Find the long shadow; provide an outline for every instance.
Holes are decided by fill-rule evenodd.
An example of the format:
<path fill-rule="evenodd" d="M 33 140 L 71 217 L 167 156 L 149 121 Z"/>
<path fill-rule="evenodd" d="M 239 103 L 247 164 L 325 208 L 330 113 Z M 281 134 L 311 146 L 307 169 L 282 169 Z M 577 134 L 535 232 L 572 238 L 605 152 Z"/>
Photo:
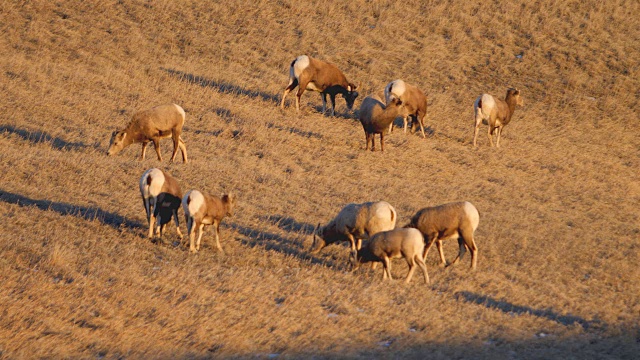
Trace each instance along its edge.
<path fill-rule="evenodd" d="M 347 110 L 343 112 L 337 111 L 335 113 L 335 117 L 338 118 L 353 120 L 359 123 L 358 119 L 357 114 L 352 111 L 348 110 Z M 327 108 L 325 113 L 323 116 L 327 117 L 331 117 L 331 108 L 329 104 L 328 103 Z M 322 115 L 322 109 L 323 111 L 322 105 L 316 105 L 312 107 L 318 112 L 318 113 Z M 355 104 L 354 106 L 354 110 L 356 108 Z M 338 101 L 337 99 L 336 102 Z M 302 108 L 302 103 L 301 106 Z"/>
<path fill-rule="evenodd" d="M 141 228 L 145 227 L 139 222 L 130 220 L 116 213 L 109 212 L 96 207 L 89 207 L 74 205 L 66 203 L 47 200 L 37 200 L 26 197 L 22 195 L 11 193 L 0 189 L 0 201 L 12 204 L 16 204 L 22 206 L 35 206 L 42 211 L 52 210 L 62 215 L 71 215 L 91 221 L 96 219 L 105 224 L 117 229 L 123 226 L 132 229 Z"/>
<path fill-rule="evenodd" d="M 307 235 L 312 234 L 316 227 L 312 224 L 299 222 L 292 218 L 282 215 L 270 215 L 268 216 L 262 216 L 261 219 L 269 222 L 277 226 L 281 229 L 290 232 L 303 233 Z"/>
<path fill-rule="evenodd" d="M 241 239 L 242 243 L 251 247 L 263 246 L 267 250 L 274 250 L 284 254 L 293 256 L 304 261 L 308 260 L 313 264 L 331 267 L 336 267 L 336 265 L 333 261 L 320 259 L 310 255 L 299 246 L 296 241 L 276 234 L 262 231 L 232 223 L 226 226 L 236 231 L 248 239 Z"/>
<path fill-rule="evenodd" d="M 321 134 L 313 132 L 301 130 L 293 127 L 286 127 L 272 123 L 267 123 L 266 127 L 269 128 L 273 128 L 282 131 L 288 132 L 306 138 L 311 138 L 322 139 L 323 137 Z"/>
<path fill-rule="evenodd" d="M 17 128 L 11 125 L 0 125 L 0 133 L 9 133 L 14 134 L 22 138 L 23 140 L 31 142 L 35 144 L 44 143 L 50 143 L 52 147 L 58 150 L 68 150 L 70 149 L 77 150 L 91 147 L 81 142 L 69 142 L 58 137 L 53 137 L 46 132 L 38 131 L 33 131 L 25 129 Z"/>
<path fill-rule="evenodd" d="M 246 89 L 237 85 L 227 82 L 214 80 L 205 78 L 205 77 L 196 75 L 173 69 L 163 68 L 159 68 L 162 70 L 173 76 L 175 76 L 189 83 L 198 85 L 202 87 L 214 88 L 223 93 L 238 94 L 248 96 L 254 98 L 261 98 L 262 100 L 277 103 L 279 102 L 279 97 L 275 95 L 260 91 Z"/>
<path fill-rule="evenodd" d="M 466 291 L 462 291 L 455 294 L 456 299 L 461 299 L 465 301 L 485 306 L 490 309 L 494 309 L 499 310 L 505 313 L 524 314 L 530 314 L 548 319 L 559 323 L 566 326 L 577 324 L 581 326 L 586 330 L 597 325 L 600 329 L 607 326 L 600 321 L 596 320 L 592 321 L 588 321 L 581 317 L 570 315 L 561 315 L 549 309 L 536 309 L 526 306 L 517 305 L 504 301 L 497 300 L 485 295 L 481 295 Z"/>

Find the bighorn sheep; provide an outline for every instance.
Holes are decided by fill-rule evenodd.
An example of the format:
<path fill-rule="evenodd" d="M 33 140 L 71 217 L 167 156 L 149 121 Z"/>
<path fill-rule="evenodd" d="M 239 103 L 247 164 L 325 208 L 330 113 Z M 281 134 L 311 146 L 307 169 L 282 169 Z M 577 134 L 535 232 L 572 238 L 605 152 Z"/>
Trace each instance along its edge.
<path fill-rule="evenodd" d="M 194 253 L 200 250 L 200 244 L 205 225 L 213 225 L 215 234 L 216 246 L 219 251 L 223 252 L 219 240 L 219 228 L 221 220 L 226 216 L 233 216 L 233 210 L 235 203 L 235 197 L 231 194 L 227 194 L 220 197 L 204 194 L 196 190 L 190 190 L 184 196 L 182 200 L 182 206 L 184 210 L 190 244 L 190 251 Z M 197 244 L 195 244 L 195 234 L 197 228 L 198 234 Z"/>
<path fill-rule="evenodd" d="M 167 173 L 157 168 L 151 168 L 144 172 L 140 180 L 139 186 L 148 221 L 149 227 L 148 237 L 152 239 L 154 232 L 157 233 L 162 237 L 166 224 L 169 223 L 172 217 L 174 218 L 177 233 L 182 240 L 183 236 L 180 230 L 177 212 L 180 206 L 182 197 L 181 189 L 176 179 Z"/>
<path fill-rule="evenodd" d="M 487 135 L 490 141 L 491 146 L 494 146 L 492 136 L 495 130 L 497 136 L 496 147 L 499 147 L 500 138 L 503 128 L 511 121 L 516 105 L 523 106 L 524 102 L 520 91 L 514 88 L 509 88 L 506 93 L 505 100 L 501 100 L 489 94 L 483 94 L 477 98 L 474 104 L 474 112 L 475 128 L 473 142 L 474 147 L 477 147 L 477 138 L 480 125 L 482 123 L 489 126 Z"/>
<path fill-rule="evenodd" d="M 351 255 L 354 258 L 357 250 L 361 248 L 362 239 L 367 239 L 379 232 L 394 229 L 396 224 L 397 216 L 396 210 L 388 203 L 383 201 L 358 204 L 352 203 L 347 205 L 326 225 L 321 227 L 320 222 L 315 230 L 311 252 L 316 253 L 328 245 L 334 243 L 344 241 L 350 241 Z"/>
<path fill-rule="evenodd" d="M 403 117 L 404 123 L 404 133 L 406 133 L 409 116 L 412 120 L 411 131 L 413 133 L 417 127 L 416 122 L 419 124 L 423 138 L 425 138 L 424 127 L 424 119 L 426 115 L 427 107 L 427 96 L 417 87 L 407 83 L 399 79 L 391 82 L 385 87 L 384 91 L 386 103 L 388 106 L 393 98 L 397 98 L 401 100 L 405 107 L 406 111 Z M 391 132 L 393 128 L 393 123 L 391 123 L 389 127 L 389 132 Z"/>
<path fill-rule="evenodd" d="M 380 232 L 372 236 L 367 244 L 361 249 L 357 251 L 357 260 L 351 259 L 353 266 L 357 267 L 358 263 L 375 262 L 382 262 L 384 267 L 383 272 L 383 279 L 392 279 L 390 259 L 404 257 L 408 264 L 410 270 L 404 282 L 409 283 L 415 270 L 416 264 L 422 269 L 424 275 L 425 283 L 429 284 L 430 282 L 426 266 L 423 259 L 422 255 L 425 246 L 423 236 L 419 230 L 412 228 L 397 228 L 392 230 Z"/>
<path fill-rule="evenodd" d="M 371 151 L 375 150 L 375 134 L 380 134 L 380 139 L 381 151 L 384 151 L 384 131 L 388 129 L 400 112 L 404 110 L 402 101 L 397 98 L 393 98 L 386 107 L 377 96 L 368 96 L 363 100 L 358 116 L 364 130 L 366 139 L 365 150 L 369 149 L 369 144 L 371 141 Z"/>
<path fill-rule="evenodd" d="M 162 161 L 159 143 L 160 139 L 170 137 L 172 138 L 174 147 L 171 162 L 173 162 L 177 154 L 178 148 L 181 150 L 184 163 L 187 163 L 187 153 L 185 143 L 180 137 L 185 119 L 185 113 L 181 106 L 174 104 L 168 104 L 135 113 L 126 128 L 112 133 L 108 155 L 115 155 L 126 147 L 134 143 L 142 143 L 142 149 L 141 160 L 144 160 L 145 156 L 146 148 L 149 142 L 153 142 L 159 161 Z"/>
<path fill-rule="evenodd" d="M 299 104 L 301 96 L 305 90 L 310 90 L 320 92 L 323 103 L 323 115 L 325 114 L 326 108 L 326 95 L 329 94 L 332 107 L 332 116 L 335 116 L 335 98 L 337 94 L 342 94 L 346 101 L 348 109 L 351 110 L 358 93 L 354 84 L 350 83 L 342 72 L 334 65 L 305 55 L 301 55 L 294 60 L 290 65 L 289 78 L 289 83 L 284 92 L 280 106 L 284 109 L 285 99 L 289 92 L 298 86 L 298 90 L 296 96 L 296 111 L 300 110 Z"/>
<path fill-rule="evenodd" d="M 452 265 L 462 258 L 467 248 L 471 251 L 471 269 L 475 269 L 477 262 L 477 254 L 478 250 L 474 240 L 474 233 L 478 226 L 479 222 L 479 213 L 475 206 L 468 201 L 444 204 L 434 207 L 423 208 L 416 213 L 405 227 L 410 227 L 418 229 L 423 234 L 426 244 L 423 257 L 425 261 L 430 248 L 436 241 L 442 264 L 446 266 Z M 445 258 L 442 246 L 442 240 L 457 238 L 460 250 L 458 255 L 452 263 L 448 264 Z"/>

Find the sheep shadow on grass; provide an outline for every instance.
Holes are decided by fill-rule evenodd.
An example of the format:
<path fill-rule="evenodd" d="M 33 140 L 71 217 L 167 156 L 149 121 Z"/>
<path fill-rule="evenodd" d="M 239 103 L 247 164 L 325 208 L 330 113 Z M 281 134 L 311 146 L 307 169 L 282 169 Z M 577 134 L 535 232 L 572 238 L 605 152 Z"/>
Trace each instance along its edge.
<path fill-rule="evenodd" d="M 237 94 L 251 97 L 252 98 L 260 98 L 264 101 L 271 102 L 279 105 L 279 97 L 273 94 L 254 90 L 250 90 L 228 82 L 215 80 L 173 69 L 165 68 L 160 68 L 161 70 L 186 82 L 208 88 L 213 88 L 222 93 L 233 94 Z"/>
<path fill-rule="evenodd" d="M 124 227 L 131 229 L 140 229 L 145 227 L 139 222 L 130 220 L 116 213 L 106 211 L 96 207 L 79 206 L 62 202 L 57 202 L 49 200 L 40 200 L 32 199 L 22 195 L 8 192 L 0 189 L 0 201 L 11 204 L 16 204 L 25 207 L 30 206 L 34 206 L 43 211 L 53 210 L 61 215 L 72 215 L 90 221 L 97 220 L 104 224 L 117 229 Z"/>
<path fill-rule="evenodd" d="M 11 125 L 0 125 L 0 134 L 5 133 L 15 134 L 25 141 L 28 141 L 34 144 L 49 143 L 54 149 L 61 150 L 80 150 L 91 147 L 81 142 L 70 142 L 58 137 L 54 137 L 45 132 L 39 131 L 33 131 L 26 129 L 17 128 Z M 94 148 L 97 148 L 95 144 Z"/>
<path fill-rule="evenodd" d="M 312 264 L 336 268 L 338 264 L 334 260 L 320 259 L 310 254 L 299 242 L 292 238 L 269 232 L 264 231 L 241 225 L 232 223 L 225 226 L 236 231 L 246 238 L 238 239 L 245 245 L 252 247 L 264 247 L 265 250 L 272 250 L 295 257 L 303 261 L 310 261 Z"/>
<path fill-rule="evenodd" d="M 505 313 L 514 315 L 529 314 L 542 318 L 546 318 L 556 322 L 565 326 L 580 325 L 583 329 L 587 330 L 595 326 L 602 328 L 607 328 L 605 324 L 598 320 L 589 321 L 581 317 L 572 315 L 562 315 L 550 309 L 535 309 L 528 306 L 517 305 L 501 300 L 497 300 L 489 296 L 477 294 L 467 291 L 460 291 L 455 294 L 456 299 L 485 306 L 486 308 L 499 310 Z"/>

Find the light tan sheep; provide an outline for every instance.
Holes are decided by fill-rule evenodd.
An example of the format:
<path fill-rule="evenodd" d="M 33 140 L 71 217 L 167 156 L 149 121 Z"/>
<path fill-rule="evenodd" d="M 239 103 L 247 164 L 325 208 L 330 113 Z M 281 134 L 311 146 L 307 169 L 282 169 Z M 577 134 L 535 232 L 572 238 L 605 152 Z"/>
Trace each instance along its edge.
<path fill-rule="evenodd" d="M 405 258 L 409 267 L 409 271 L 405 280 L 406 284 L 410 282 L 417 264 L 423 272 L 425 283 L 429 284 L 430 280 L 428 274 L 422 255 L 425 246 L 423 236 L 419 230 L 412 228 L 397 228 L 392 230 L 380 232 L 372 236 L 367 244 L 361 249 L 357 251 L 357 262 L 351 261 L 356 268 L 358 263 L 375 262 L 382 262 L 384 267 L 383 272 L 383 279 L 392 279 L 390 259 L 397 258 Z"/>
<path fill-rule="evenodd" d="M 142 149 L 141 160 L 144 160 L 145 156 L 146 148 L 149 142 L 153 142 L 159 161 L 162 161 L 159 143 L 160 139 L 170 137 L 172 138 L 174 147 L 171 162 L 174 162 L 179 147 L 181 151 L 184 163 L 187 163 L 187 153 L 185 143 L 180 137 L 185 119 L 185 113 L 181 106 L 174 104 L 169 104 L 156 107 L 151 109 L 139 112 L 133 115 L 132 119 L 125 129 L 113 132 L 111 137 L 110 144 L 107 154 L 111 156 L 116 154 L 128 146 L 134 143 L 142 143 Z"/>
<path fill-rule="evenodd" d="M 379 232 L 394 229 L 397 219 L 397 214 L 395 209 L 388 203 L 383 201 L 358 204 L 354 203 L 348 204 L 327 224 L 323 226 L 318 225 L 315 230 L 311 252 L 316 253 L 328 245 L 343 241 L 349 241 L 351 252 L 350 256 L 355 257 L 357 249 L 361 248 L 362 239 L 367 239 Z"/>

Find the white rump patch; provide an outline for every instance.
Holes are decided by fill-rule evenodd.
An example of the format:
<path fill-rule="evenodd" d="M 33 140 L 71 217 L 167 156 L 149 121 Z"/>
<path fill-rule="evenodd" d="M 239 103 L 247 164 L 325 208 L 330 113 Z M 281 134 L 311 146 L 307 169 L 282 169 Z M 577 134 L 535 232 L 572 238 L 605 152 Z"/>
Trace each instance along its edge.
<path fill-rule="evenodd" d="M 496 105 L 496 102 L 493 96 L 488 94 L 483 94 L 481 97 L 482 105 L 480 111 L 481 109 L 482 114 L 485 119 L 489 117 L 491 112 Z"/>
<path fill-rule="evenodd" d="M 406 85 L 404 81 L 400 79 L 398 79 L 391 82 L 385 87 L 384 92 L 385 97 L 386 105 L 390 105 L 389 104 L 394 97 L 400 99 L 406 90 Z"/>
<path fill-rule="evenodd" d="M 177 110 L 181 115 L 184 121 L 185 117 L 186 119 L 186 114 L 183 108 L 180 106 L 176 104 L 172 104 L 176 107 Z"/>
<path fill-rule="evenodd" d="M 155 168 L 151 168 L 145 172 L 142 176 L 140 180 L 140 189 L 142 196 L 146 199 L 152 197 L 157 197 L 160 193 L 165 181 L 164 175 L 160 169 Z M 147 184 L 149 176 L 151 179 L 151 184 Z"/>
<path fill-rule="evenodd" d="M 192 217 L 205 203 L 204 195 L 197 190 L 190 190 L 183 198 L 183 208 L 186 217 Z M 188 200 L 190 200 L 188 204 L 187 203 Z"/>
<path fill-rule="evenodd" d="M 474 230 L 478 228 L 479 222 L 479 213 L 477 209 L 474 205 L 469 202 L 465 202 L 464 205 L 464 211 L 465 213 L 469 219 Z"/>
<path fill-rule="evenodd" d="M 294 77 L 297 79 L 299 79 L 300 74 L 310 65 L 310 61 L 308 56 L 306 55 L 302 55 L 297 57 L 293 65 L 290 70 L 290 77 Z"/>

